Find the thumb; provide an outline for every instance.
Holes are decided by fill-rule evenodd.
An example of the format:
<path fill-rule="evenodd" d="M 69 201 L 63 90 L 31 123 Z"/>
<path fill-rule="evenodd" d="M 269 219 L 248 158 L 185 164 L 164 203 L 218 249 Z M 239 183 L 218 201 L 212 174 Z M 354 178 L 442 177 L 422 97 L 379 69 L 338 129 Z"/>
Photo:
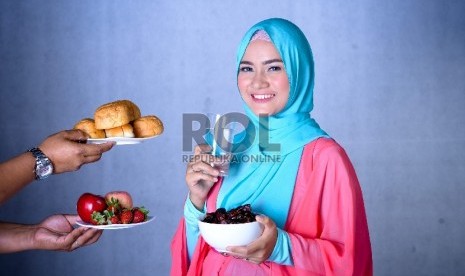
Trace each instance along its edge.
<path fill-rule="evenodd" d="M 260 223 L 262 226 L 262 228 L 265 227 L 269 226 L 270 221 L 269 217 L 268 217 L 264 215 L 256 215 L 255 220 L 256 218 L 256 221 Z"/>
<path fill-rule="evenodd" d="M 272 229 L 276 227 L 275 222 L 269 217 L 261 214 L 256 216 L 256 221 L 260 223 L 262 225 L 262 229 L 265 231 L 267 229 Z"/>
<path fill-rule="evenodd" d="M 81 141 L 85 140 L 89 138 L 89 135 L 85 132 L 81 130 L 77 129 L 74 129 L 66 131 L 66 135 L 65 138 L 72 141 Z"/>
<path fill-rule="evenodd" d="M 78 215 L 74 215 L 68 214 L 66 215 L 65 216 L 65 217 L 71 225 L 75 225 L 78 219 L 79 221 L 80 217 Z"/>

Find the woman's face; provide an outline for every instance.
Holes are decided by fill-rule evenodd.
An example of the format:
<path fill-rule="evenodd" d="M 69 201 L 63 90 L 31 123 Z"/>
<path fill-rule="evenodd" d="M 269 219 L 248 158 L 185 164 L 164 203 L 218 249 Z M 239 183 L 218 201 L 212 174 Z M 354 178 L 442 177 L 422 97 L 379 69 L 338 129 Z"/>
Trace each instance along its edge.
<path fill-rule="evenodd" d="M 257 115 L 263 114 L 270 115 L 276 114 L 284 108 L 288 100 L 290 88 L 289 82 L 282 59 L 272 43 L 264 40 L 254 40 L 248 46 L 240 64 L 238 76 L 238 86 L 242 97 L 250 109 Z"/>

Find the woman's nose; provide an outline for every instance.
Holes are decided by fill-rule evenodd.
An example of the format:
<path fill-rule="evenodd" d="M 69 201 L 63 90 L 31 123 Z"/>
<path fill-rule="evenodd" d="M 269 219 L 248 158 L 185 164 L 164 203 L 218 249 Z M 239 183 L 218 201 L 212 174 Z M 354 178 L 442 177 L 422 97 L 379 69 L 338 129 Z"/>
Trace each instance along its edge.
<path fill-rule="evenodd" d="M 264 88 L 268 86 L 268 83 L 265 76 L 261 73 L 256 73 L 258 74 L 255 74 L 252 80 L 252 87 L 255 89 L 259 89 Z"/>

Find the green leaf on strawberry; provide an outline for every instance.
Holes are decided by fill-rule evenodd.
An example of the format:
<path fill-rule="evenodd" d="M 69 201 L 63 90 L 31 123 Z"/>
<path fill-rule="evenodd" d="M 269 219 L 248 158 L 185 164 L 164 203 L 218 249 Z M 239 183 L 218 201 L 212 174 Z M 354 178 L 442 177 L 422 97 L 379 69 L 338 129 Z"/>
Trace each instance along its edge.
<path fill-rule="evenodd" d="M 102 213 L 95 211 L 94 211 L 91 216 L 91 222 L 96 225 L 102 225 L 106 224 L 107 219 L 106 218 Z M 106 211 L 105 209 L 104 213 Z"/>

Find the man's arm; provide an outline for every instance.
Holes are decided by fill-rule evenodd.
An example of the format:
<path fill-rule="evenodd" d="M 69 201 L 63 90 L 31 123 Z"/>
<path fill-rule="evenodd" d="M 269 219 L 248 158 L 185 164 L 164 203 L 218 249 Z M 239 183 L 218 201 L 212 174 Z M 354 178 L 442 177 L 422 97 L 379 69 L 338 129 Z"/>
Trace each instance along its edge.
<path fill-rule="evenodd" d="M 12 196 L 19 191 L 28 184 L 35 180 L 35 175 L 34 171 L 35 165 L 35 159 L 31 153 L 27 152 L 13 158 L 5 162 L 0 164 L 0 204 L 1 204 L 8 200 Z"/>

